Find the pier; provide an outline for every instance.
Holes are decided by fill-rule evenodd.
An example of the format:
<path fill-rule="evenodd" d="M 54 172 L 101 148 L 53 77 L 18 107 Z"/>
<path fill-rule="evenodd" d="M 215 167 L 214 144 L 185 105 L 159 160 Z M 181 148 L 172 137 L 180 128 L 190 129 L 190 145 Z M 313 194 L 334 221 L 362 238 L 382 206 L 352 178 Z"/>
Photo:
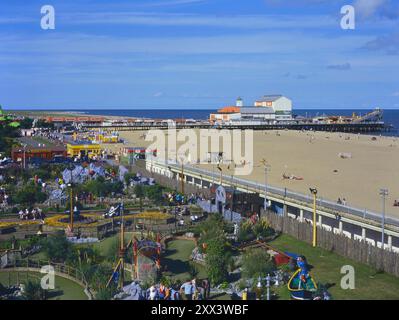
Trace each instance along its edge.
<path fill-rule="evenodd" d="M 186 123 L 177 123 L 172 126 L 166 123 L 125 122 L 116 122 L 114 123 L 105 123 L 101 124 L 93 123 L 82 123 L 78 125 L 80 129 L 97 129 L 95 128 L 110 129 L 120 131 L 148 130 L 155 129 L 165 130 L 173 128 L 178 130 L 181 129 L 224 129 L 233 130 L 231 129 L 246 130 L 292 130 L 322 131 L 333 132 L 362 133 L 375 133 L 388 132 L 392 130 L 392 126 L 387 125 L 383 122 L 351 123 L 336 123 L 332 124 L 314 123 L 292 123 L 264 124 L 236 123 L 218 125 L 214 125 L 208 122 Z"/>

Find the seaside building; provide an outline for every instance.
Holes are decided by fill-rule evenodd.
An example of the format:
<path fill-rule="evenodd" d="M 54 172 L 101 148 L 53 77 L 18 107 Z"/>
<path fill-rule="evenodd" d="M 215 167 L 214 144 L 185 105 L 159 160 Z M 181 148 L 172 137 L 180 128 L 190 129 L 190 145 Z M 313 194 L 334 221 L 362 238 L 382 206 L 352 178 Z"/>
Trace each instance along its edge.
<path fill-rule="evenodd" d="M 102 155 L 101 154 L 102 149 L 100 145 L 95 143 L 93 143 L 90 141 L 71 141 L 67 143 L 67 155 L 70 157 L 84 157 L 86 156 L 90 158 L 94 158 Z"/>
<path fill-rule="evenodd" d="M 264 95 L 260 100 L 255 101 L 254 106 L 257 108 L 267 108 L 272 110 L 275 114 L 275 118 L 277 121 L 292 120 L 292 101 L 288 98 L 282 95 Z"/>
<path fill-rule="evenodd" d="M 254 102 L 254 106 L 244 106 L 243 100 L 239 97 L 236 101 L 236 106 L 228 106 L 220 109 L 215 113 L 210 114 L 210 123 L 228 123 L 235 122 L 239 123 L 248 122 L 252 123 L 257 122 L 273 124 L 277 122 L 288 121 L 292 120 L 292 101 L 289 99 L 281 95 L 266 95 Z"/>
<path fill-rule="evenodd" d="M 257 121 L 270 123 L 274 123 L 276 119 L 276 115 L 273 109 L 269 108 L 247 107 L 243 107 L 245 108 L 241 108 L 241 115 L 240 120 L 243 122 L 250 121 L 252 122 Z"/>
<path fill-rule="evenodd" d="M 66 157 L 67 153 L 66 148 L 62 146 L 42 143 L 35 143 L 32 139 L 32 144 L 24 143 L 24 145 L 13 147 L 11 151 L 11 157 L 13 161 L 21 163 L 23 162 L 27 163 L 31 161 L 41 161 L 43 160 L 50 161 L 57 157 Z"/>
<path fill-rule="evenodd" d="M 210 121 L 211 123 L 215 123 L 228 122 L 236 120 L 240 120 L 241 116 L 240 111 L 243 106 L 243 101 L 239 96 L 236 101 L 236 105 L 234 106 L 227 106 L 222 108 L 217 111 L 217 113 L 210 114 Z"/>
<path fill-rule="evenodd" d="M 239 120 L 241 116 L 240 113 L 240 108 L 235 106 L 227 106 L 218 110 L 217 113 L 214 113 L 210 115 L 210 120 L 212 123 L 219 122 L 228 122 L 234 120 Z"/>

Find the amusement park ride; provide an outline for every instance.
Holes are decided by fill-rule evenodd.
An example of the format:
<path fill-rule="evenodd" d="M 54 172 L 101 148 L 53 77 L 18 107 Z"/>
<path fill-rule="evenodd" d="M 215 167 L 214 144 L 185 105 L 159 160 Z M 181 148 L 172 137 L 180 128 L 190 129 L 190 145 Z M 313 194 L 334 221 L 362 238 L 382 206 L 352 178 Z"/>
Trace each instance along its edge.
<path fill-rule="evenodd" d="M 159 233 L 156 236 L 156 242 L 149 240 L 138 240 L 133 232 L 132 239 L 125 245 L 124 214 L 123 203 L 122 203 L 119 210 L 121 219 L 120 232 L 120 245 L 118 251 L 118 261 L 114 269 L 112 274 L 107 283 L 106 287 L 109 287 L 112 282 L 113 281 L 118 283 L 118 288 L 122 289 L 124 285 L 125 261 L 125 254 L 131 247 L 133 251 L 132 276 L 132 280 L 140 280 L 139 259 L 140 254 L 150 258 L 154 260 L 157 270 L 160 270 L 161 266 L 160 258 L 161 256 L 161 237 Z"/>

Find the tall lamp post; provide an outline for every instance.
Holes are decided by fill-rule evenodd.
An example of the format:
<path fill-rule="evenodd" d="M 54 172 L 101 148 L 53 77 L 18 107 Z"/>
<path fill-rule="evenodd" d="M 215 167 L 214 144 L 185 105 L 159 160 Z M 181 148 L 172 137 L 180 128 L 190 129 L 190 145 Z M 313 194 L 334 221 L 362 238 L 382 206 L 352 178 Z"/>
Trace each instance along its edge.
<path fill-rule="evenodd" d="M 181 166 L 181 174 L 180 172 L 181 180 L 181 192 L 184 197 L 184 190 L 185 192 L 184 187 L 184 156 L 180 156 Z"/>
<path fill-rule="evenodd" d="M 233 219 L 233 211 L 234 201 L 235 191 L 234 176 L 234 172 L 231 177 L 232 187 L 233 190 L 232 191 L 231 197 L 230 210 L 230 220 L 232 223 Z"/>
<path fill-rule="evenodd" d="M 264 195 L 264 210 L 266 211 L 268 207 L 267 195 L 268 189 L 267 184 L 268 186 L 267 180 L 268 182 L 267 177 L 269 170 L 270 172 L 271 167 L 266 161 L 264 158 L 262 161 L 261 161 L 264 167 L 265 178 Z"/>
<path fill-rule="evenodd" d="M 382 198 L 382 232 L 381 241 L 382 249 L 384 249 L 385 241 L 385 206 L 386 198 L 388 195 L 388 189 L 381 188 L 380 190 L 380 194 Z"/>
<path fill-rule="evenodd" d="M 70 189 L 70 226 L 70 231 L 73 232 L 73 217 L 74 213 L 73 206 L 73 190 L 72 183 L 69 183 L 68 186 Z"/>
<path fill-rule="evenodd" d="M 74 217 L 73 198 L 73 167 L 72 165 L 68 167 L 68 169 L 70 172 L 70 181 L 68 185 L 70 188 L 70 230 L 72 234 L 73 232 Z"/>
<path fill-rule="evenodd" d="M 317 243 L 317 233 L 316 216 L 316 206 L 317 192 L 318 192 L 316 188 L 310 188 L 310 191 L 313 195 L 313 239 L 312 243 L 313 247 L 316 247 Z"/>
<path fill-rule="evenodd" d="M 270 285 L 271 277 L 269 273 L 266 278 L 267 295 L 267 299 L 269 302 L 270 298 Z"/>

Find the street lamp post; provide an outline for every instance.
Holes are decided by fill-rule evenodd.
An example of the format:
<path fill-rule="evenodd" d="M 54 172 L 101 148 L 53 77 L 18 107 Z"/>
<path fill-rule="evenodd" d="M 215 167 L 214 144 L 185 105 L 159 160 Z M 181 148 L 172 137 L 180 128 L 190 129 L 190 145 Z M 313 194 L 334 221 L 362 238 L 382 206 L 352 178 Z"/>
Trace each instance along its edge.
<path fill-rule="evenodd" d="M 184 165 L 182 160 L 181 167 L 181 190 L 183 196 L 184 194 Z"/>
<path fill-rule="evenodd" d="M 271 278 L 269 273 L 266 278 L 267 295 L 267 299 L 269 302 L 270 298 L 270 284 Z"/>
<path fill-rule="evenodd" d="M 233 209 L 234 201 L 235 191 L 234 178 L 234 174 L 232 174 L 231 178 L 232 186 L 233 190 L 232 191 L 231 197 L 230 212 L 230 220 L 232 223 L 233 219 Z"/>
<path fill-rule="evenodd" d="M 256 300 L 261 300 L 262 291 L 262 287 L 261 278 L 259 275 L 258 279 L 257 288 L 257 295 Z"/>
<path fill-rule="evenodd" d="M 313 195 L 313 239 L 312 243 L 313 247 L 316 247 L 317 243 L 317 234 L 316 217 L 316 202 L 317 192 L 318 192 L 316 188 L 310 188 L 310 191 Z"/>
<path fill-rule="evenodd" d="M 382 249 L 384 249 L 385 241 L 385 206 L 386 198 L 388 195 L 388 190 L 383 188 L 380 189 L 380 194 L 382 198 L 382 230 L 381 241 Z"/>
<path fill-rule="evenodd" d="M 74 215 L 73 206 L 73 192 L 72 183 L 68 184 L 68 185 L 70 188 L 70 229 L 72 233 L 73 231 L 73 213 Z"/>
<path fill-rule="evenodd" d="M 74 217 L 73 198 L 73 166 L 69 166 L 70 176 L 70 181 L 68 185 L 70 188 L 70 229 L 71 233 L 73 233 L 74 221 Z"/>
<path fill-rule="evenodd" d="M 268 207 L 267 195 L 268 189 L 268 184 L 267 175 L 270 170 L 271 166 L 265 163 L 264 164 L 265 178 L 264 195 L 264 210 L 266 211 Z"/>
<path fill-rule="evenodd" d="M 23 144 L 23 169 L 26 169 L 26 150 L 27 144 Z"/>

